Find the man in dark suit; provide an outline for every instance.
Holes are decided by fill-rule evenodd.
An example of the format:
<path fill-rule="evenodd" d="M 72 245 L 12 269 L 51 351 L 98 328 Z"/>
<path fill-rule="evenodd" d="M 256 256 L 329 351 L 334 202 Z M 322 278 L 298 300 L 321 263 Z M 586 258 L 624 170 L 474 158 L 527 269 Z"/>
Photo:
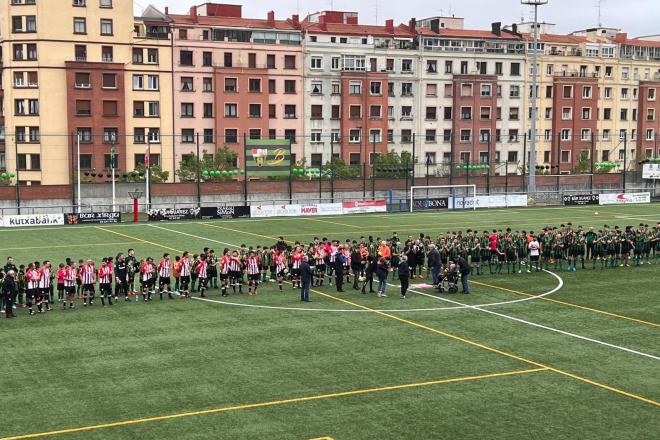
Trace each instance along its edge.
<path fill-rule="evenodd" d="M 406 294 L 409 286 L 410 271 L 406 255 L 401 257 L 401 262 L 399 263 L 398 272 L 401 288 L 401 299 L 405 299 L 407 298 Z"/>
<path fill-rule="evenodd" d="M 437 286 L 439 282 L 439 277 L 441 262 L 440 254 L 435 245 L 432 242 L 429 246 L 429 252 L 427 257 L 427 261 L 429 269 L 432 275 L 433 285 Z"/>
<path fill-rule="evenodd" d="M 306 302 L 310 302 L 309 297 L 309 292 L 313 275 L 313 272 L 310 265 L 309 266 L 308 257 L 305 255 L 302 262 L 301 262 L 299 270 L 300 270 L 301 292 L 301 301 Z"/>
<path fill-rule="evenodd" d="M 11 318 L 15 317 L 13 310 L 14 300 L 17 294 L 15 279 L 16 274 L 14 270 L 9 270 L 6 275 L 3 285 L 3 292 L 5 296 L 5 306 L 6 318 Z"/>
<path fill-rule="evenodd" d="M 471 271 L 470 265 L 468 263 L 463 257 L 457 255 L 454 259 L 455 262 L 461 275 L 462 287 L 462 293 L 469 294 L 468 278 Z"/>
<path fill-rule="evenodd" d="M 339 248 L 336 255 L 334 264 L 334 268 L 336 285 L 336 292 L 343 292 L 344 264 L 343 266 L 344 258 L 341 252 L 341 248 Z"/>

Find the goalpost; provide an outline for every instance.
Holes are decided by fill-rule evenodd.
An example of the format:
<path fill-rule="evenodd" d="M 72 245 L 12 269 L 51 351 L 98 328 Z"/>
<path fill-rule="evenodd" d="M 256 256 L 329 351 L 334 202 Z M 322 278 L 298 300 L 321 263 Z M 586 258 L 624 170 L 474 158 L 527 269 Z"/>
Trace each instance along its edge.
<path fill-rule="evenodd" d="M 453 208 L 455 208 L 457 200 L 462 200 L 465 207 L 464 201 L 468 199 L 473 200 L 471 209 L 476 210 L 476 185 L 471 183 L 470 185 L 446 185 L 424 186 L 411 186 L 410 190 L 409 199 L 410 213 L 416 210 L 429 210 L 434 209 L 434 203 L 438 209 L 447 207 L 443 207 L 439 206 L 446 198 L 449 203 L 454 202 Z"/>

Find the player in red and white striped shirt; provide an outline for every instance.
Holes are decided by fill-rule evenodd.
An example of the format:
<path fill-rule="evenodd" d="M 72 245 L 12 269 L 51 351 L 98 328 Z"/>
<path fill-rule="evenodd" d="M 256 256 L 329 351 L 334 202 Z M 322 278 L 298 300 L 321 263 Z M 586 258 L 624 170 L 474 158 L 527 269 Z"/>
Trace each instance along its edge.
<path fill-rule="evenodd" d="M 104 258 L 102 263 L 97 272 L 99 283 L 99 290 L 102 306 L 105 306 L 105 299 L 108 298 L 109 305 L 113 305 L 112 298 L 112 279 L 113 275 L 112 258 Z"/>
<path fill-rule="evenodd" d="M 50 311 L 53 309 L 49 306 L 49 302 L 51 283 L 52 280 L 51 275 L 51 263 L 47 260 L 43 262 L 42 267 L 38 271 L 39 278 L 38 285 L 38 291 L 37 304 L 41 311 L 45 305 L 46 311 Z"/>
<path fill-rule="evenodd" d="M 148 257 L 147 259 L 142 261 L 140 272 L 140 278 L 142 290 L 142 298 L 144 302 L 150 301 L 153 288 L 155 284 L 156 270 L 152 257 Z"/>
<path fill-rule="evenodd" d="M 229 265 L 229 271 L 230 279 L 232 287 L 234 293 L 236 293 L 236 286 L 240 287 L 239 288 L 239 293 L 242 293 L 242 289 L 243 279 L 241 270 L 242 268 L 242 262 L 239 253 L 236 249 L 232 254 Z"/>
<path fill-rule="evenodd" d="M 93 305 L 94 296 L 95 296 L 96 273 L 96 269 L 94 264 L 92 260 L 88 259 L 85 264 L 83 264 L 80 270 L 80 274 L 82 282 L 82 290 L 84 302 L 83 303 L 86 307 L 89 300 L 89 305 Z"/>
<path fill-rule="evenodd" d="M 171 272 L 172 266 L 169 253 L 165 253 L 160 261 L 158 265 L 159 287 L 159 292 L 160 300 L 164 299 L 163 298 L 163 293 L 166 285 L 169 299 L 173 299 L 172 295 L 171 284 Z"/>
<path fill-rule="evenodd" d="M 302 251 L 301 246 L 297 245 L 291 255 L 292 265 L 292 286 L 295 288 L 300 286 L 300 267 L 304 254 Z"/>
<path fill-rule="evenodd" d="M 189 293 L 191 274 L 191 263 L 189 253 L 188 251 L 185 251 L 182 256 L 179 262 L 180 282 L 179 289 L 183 297 L 187 298 L 189 297 Z"/>
<path fill-rule="evenodd" d="M 30 316 L 36 314 L 32 308 L 33 304 L 36 299 L 38 295 L 38 284 L 40 277 L 36 267 L 35 263 L 30 263 L 28 266 L 25 277 L 27 285 L 26 296 L 26 301 L 28 308 L 29 314 Z M 39 303 L 39 310 L 41 313 L 41 306 Z"/>
<path fill-rule="evenodd" d="M 256 256 L 255 252 L 251 251 L 246 261 L 246 267 L 248 278 L 248 295 L 257 295 L 258 291 L 257 292 L 260 278 L 260 260 L 258 256 Z M 252 286 L 254 286 L 254 292 L 252 292 Z"/>
<path fill-rule="evenodd" d="M 326 270 L 326 248 L 321 244 L 316 247 L 314 257 L 316 264 L 315 263 L 316 271 L 316 286 L 323 286 Z"/>
<path fill-rule="evenodd" d="M 74 260 L 69 260 L 68 265 L 65 269 L 64 278 L 64 287 L 66 295 L 65 298 L 65 302 L 63 303 L 64 311 L 66 308 L 66 302 L 69 302 L 69 308 L 71 309 L 75 308 L 74 303 L 75 296 L 76 292 L 76 282 L 78 278 L 78 269 Z"/>
<path fill-rule="evenodd" d="M 219 262 L 220 266 L 220 271 L 221 291 L 222 296 L 228 296 L 227 290 L 230 268 L 230 264 L 231 258 L 229 253 L 229 249 L 225 248 L 223 252 L 223 256 Z"/>
<path fill-rule="evenodd" d="M 286 251 L 279 251 L 275 250 L 276 273 L 276 277 L 278 285 L 279 290 L 282 291 L 283 287 L 283 281 L 285 276 L 288 272 L 287 256 Z"/>
<path fill-rule="evenodd" d="M 199 259 L 199 261 L 196 267 L 196 271 L 198 275 L 200 295 L 203 299 L 205 296 L 205 291 L 207 290 L 208 282 L 208 271 L 207 273 L 208 265 L 208 258 L 206 254 L 202 254 Z"/>

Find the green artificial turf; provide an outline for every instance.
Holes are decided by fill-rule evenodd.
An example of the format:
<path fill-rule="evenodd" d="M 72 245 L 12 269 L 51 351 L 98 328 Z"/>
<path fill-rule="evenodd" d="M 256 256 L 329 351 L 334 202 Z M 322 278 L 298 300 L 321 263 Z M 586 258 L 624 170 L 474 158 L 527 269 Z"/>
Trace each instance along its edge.
<path fill-rule="evenodd" d="M 472 294 L 429 297 L 438 293 L 417 287 L 406 301 L 399 300 L 394 279 L 387 299 L 358 293 L 347 286 L 345 293 L 336 293 L 332 285 L 313 290 L 310 310 L 302 310 L 297 291 L 288 286 L 281 292 L 268 282 L 257 297 L 236 294 L 223 299 L 213 288 L 206 303 L 197 299 L 123 303 L 60 311 L 27 318 L 25 309 L 17 309 L 18 319 L 1 319 L 0 408 L 5 416 L 0 426 L 0 438 L 129 421 L 136 423 L 48 436 L 65 439 L 341 439 L 653 439 L 660 430 L 660 336 L 660 262 L 639 267 L 556 272 L 564 286 L 552 295 L 509 303 L 553 290 L 560 281 L 547 272 L 473 276 Z M 231 245 L 271 245 L 278 235 L 308 243 L 316 236 L 342 240 L 370 236 L 437 234 L 455 230 L 505 228 L 533 230 L 570 221 L 576 226 L 655 224 L 660 218 L 659 205 L 614 207 L 538 208 L 505 210 L 170 223 L 0 230 L 0 256 L 12 255 L 18 263 L 49 259 L 56 265 L 67 257 L 101 259 L 132 247 L 139 258 L 189 250 L 194 253 L 209 245 L 218 253 Z M 482 309 L 456 307 L 456 302 L 470 306 L 504 302 L 508 303 Z M 184 417 L 148 421 L 143 419 L 177 414 Z M 220 410 L 202 415 L 193 413 L 212 409 Z"/>

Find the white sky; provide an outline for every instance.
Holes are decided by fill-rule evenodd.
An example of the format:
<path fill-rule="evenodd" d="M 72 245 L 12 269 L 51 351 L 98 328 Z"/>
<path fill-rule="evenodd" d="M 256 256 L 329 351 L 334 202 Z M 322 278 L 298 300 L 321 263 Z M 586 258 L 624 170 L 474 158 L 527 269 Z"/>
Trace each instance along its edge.
<path fill-rule="evenodd" d="M 279 0 L 275 2 L 271 0 L 224 0 L 224 3 L 243 4 L 243 16 L 247 18 L 265 18 L 267 10 L 274 9 L 278 18 L 286 18 L 298 12 L 303 18 L 307 13 L 330 9 L 356 11 L 360 13 L 360 22 L 366 24 L 379 23 L 384 23 L 384 19 L 393 18 L 396 23 L 402 22 L 407 23 L 411 16 L 419 19 L 437 15 L 447 15 L 451 13 L 464 18 L 466 28 L 488 29 L 492 21 L 501 21 L 504 25 L 533 17 L 530 7 L 522 6 L 519 0 L 406 0 L 404 9 L 400 0 Z M 660 0 L 601 0 L 602 26 L 619 28 L 633 37 L 660 33 Z M 539 20 L 557 24 L 557 31 L 561 34 L 598 25 L 598 0 L 549 0 L 549 4 L 540 8 Z M 191 5 L 203 3 L 207 0 L 134 0 L 136 16 L 150 3 L 162 10 L 169 5 L 171 13 L 185 13 Z"/>

